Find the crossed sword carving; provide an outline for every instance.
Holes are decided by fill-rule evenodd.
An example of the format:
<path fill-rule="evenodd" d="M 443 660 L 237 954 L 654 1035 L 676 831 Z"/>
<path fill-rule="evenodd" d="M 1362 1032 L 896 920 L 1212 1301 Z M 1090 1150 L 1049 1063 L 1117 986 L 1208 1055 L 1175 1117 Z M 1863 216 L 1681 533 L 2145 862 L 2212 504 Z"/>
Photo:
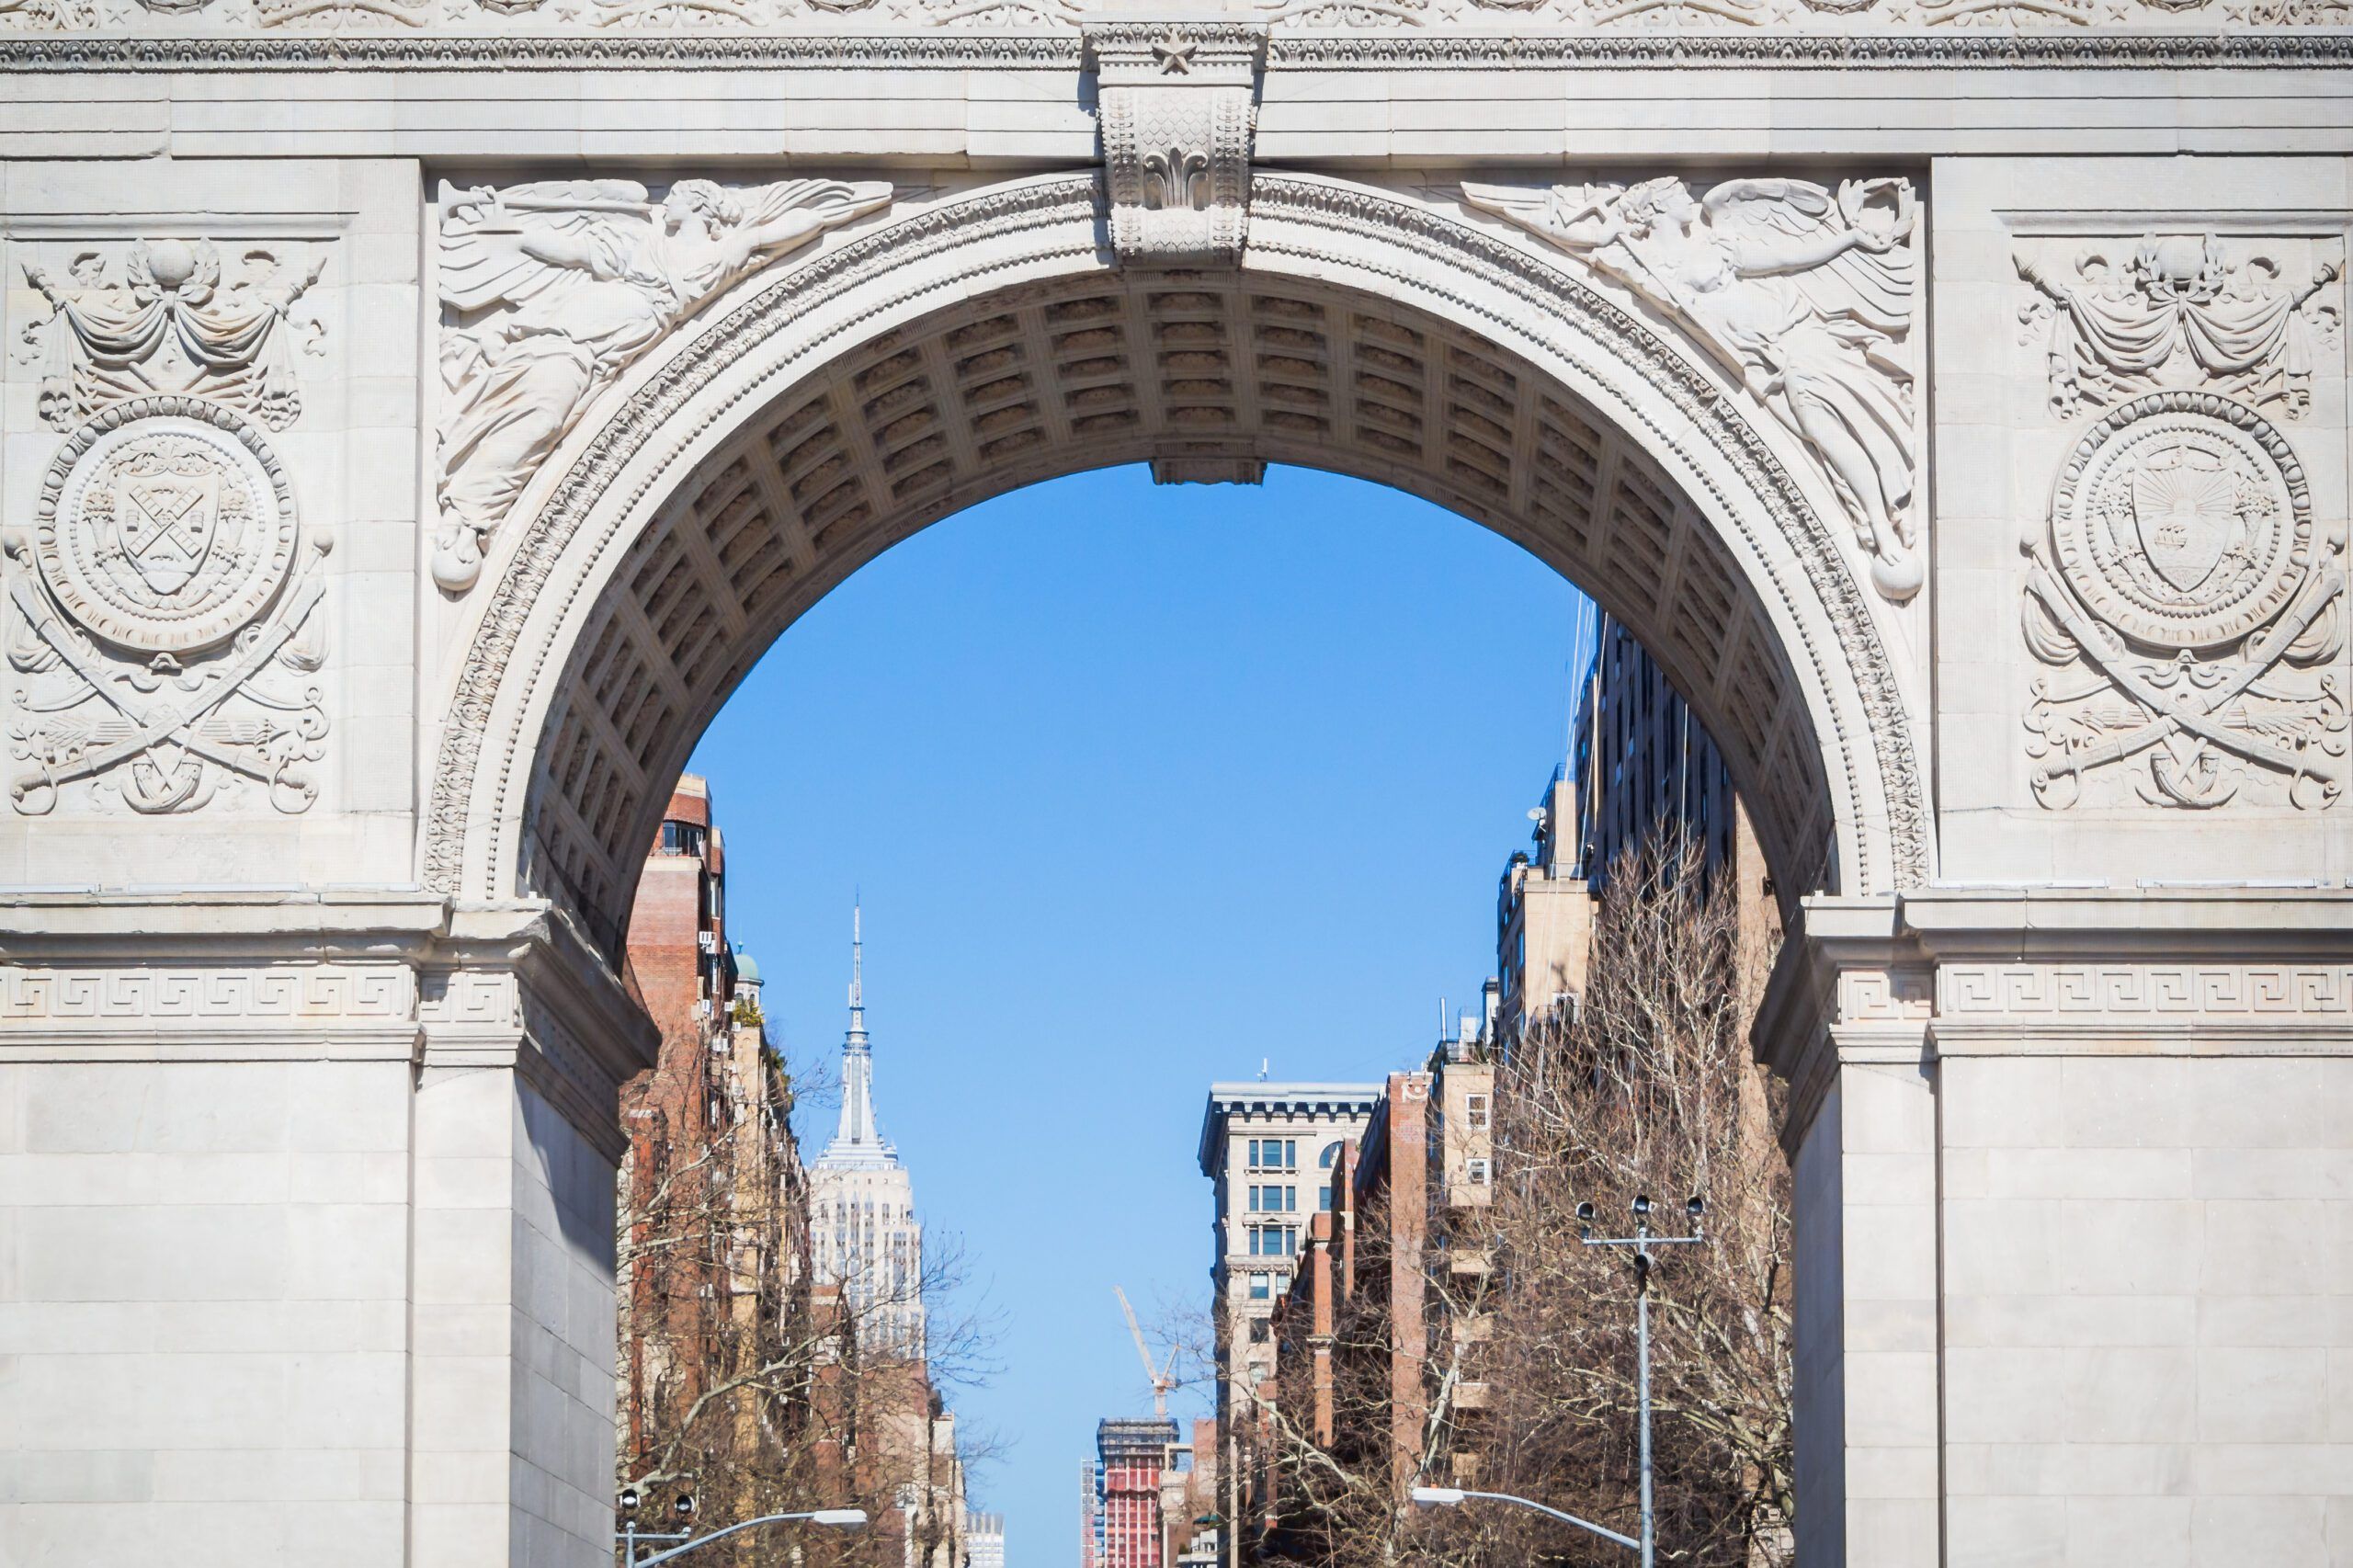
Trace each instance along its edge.
<path fill-rule="evenodd" d="M 275 626 L 239 653 L 207 689 L 176 710 L 166 702 L 143 703 L 119 691 L 117 673 L 92 661 L 52 609 L 31 592 L 23 574 L 10 580 L 11 597 L 37 635 L 63 659 L 85 683 L 134 725 L 134 734 L 59 766 L 43 765 L 38 774 L 24 776 L 12 786 L 12 794 L 20 804 L 34 792 L 99 774 L 142 754 L 166 740 L 240 774 L 267 781 L 267 774 L 233 749 L 208 740 L 194 729 L 196 722 L 227 698 L 279 650 L 303 622 L 324 590 L 316 575 L 306 582 Z"/>
<path fill-rule="evenodd" d="M 2028 588 L 2101 672 L 2155 715 L 2139 728 L 2038 769 L 2038 782 L 2047 783 L 2139 754 L 2181 729 L 2296 778 L 2312 777 L 2326 787 L 2330 782 L 2303 756 L 2224 725 L 2213 717 L 2272 668 L 2279 655 L 2302 636 L 2346 587 L 2346 574 L 2335 560 L 2306 577 L 2287 616 L 2248 643 L 2246 664 L 2202 697 L 2186 703 L 2174 702 L 2130 665 L 2128 653 L 2110 642 L 2103 630 L 2087 619 L 2038 554 L 2032 556 Z"/>

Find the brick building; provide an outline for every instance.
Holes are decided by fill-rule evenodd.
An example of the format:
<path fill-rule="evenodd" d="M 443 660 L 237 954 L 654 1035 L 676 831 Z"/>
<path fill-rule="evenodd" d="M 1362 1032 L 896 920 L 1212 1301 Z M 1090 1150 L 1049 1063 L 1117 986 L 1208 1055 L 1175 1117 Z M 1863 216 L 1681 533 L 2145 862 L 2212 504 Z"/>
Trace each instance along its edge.
<path fill-rule="evenodd" d="M 1164 1482 L 1172 1470 L 1172 1450 L 1178 1446 L 1178 1427 L 1174 1421 L 1164 1418 L 1113 1418 L 1098 1423 L 1096 1470 L 1098 1492 L 1099 1551 L 1097 1568 L 1163 1568 L 1167 1562 Z"/>
<path fill-rule="evenodd" d="M 619 1467 L 623 1483 L 654 1471 L 690 1476 L 707 1514 L 759 1507 L 789 1484 L 794 1424 L 802 1418 L 806 1391 L 790 1380 L 767 1380 L 696 1410 L 705 1392 L 771 1362 L 790 1324 L 807 1310 L 809 1185 L 790 1128 L 791 1087 L 767 1036 L 757 966 L 726 940 L 724 849 L 704 779 L 681 777 L 643 867 L 629 930 L 627 980 L 662 1035 L 655 1066 L 623 1085 L 621 1109 L 626 1143 L 615 1242 L 621 1301 Z"/>
<path fill-rule="evenodd" d="M 1343 1145 L 1326 1176 L 1290 1290 L 1271 1314 L 1276 1368 L 1261 1386 L 1296 1432 L 1353 1463 L 1385 1463 L 1399 1501 L 1412 1485 L 1433 1480 L 1429 1456 L 1441 1453 L 1444 1478 L 1474 1473 L 1477 1426 L 1486 1390 L 1459 1377 L 1453 1351 L 1477 1335 L 1477 1308 L 1487 1267 L 1483 1252 L 1452 1247 L 1460 1218 L 1494 1200 L 1494 1071 L 1476 1035 L 1468 1030 L 1440 1043 L 1423 1070 L 1388 1074 L 1357 1139 Z M 1251 1478 L 1250 1514 L 1260 1560 L 1284 1556 L 1290 1498 L 1276 1466 L 1263 1463 Z"/>

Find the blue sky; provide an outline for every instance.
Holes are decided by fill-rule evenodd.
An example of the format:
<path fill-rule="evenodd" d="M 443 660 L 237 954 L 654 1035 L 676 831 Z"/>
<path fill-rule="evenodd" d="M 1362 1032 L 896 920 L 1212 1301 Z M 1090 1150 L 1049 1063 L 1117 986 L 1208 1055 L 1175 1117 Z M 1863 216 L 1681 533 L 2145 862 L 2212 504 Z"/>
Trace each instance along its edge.
<path fill-rule="evenodd" d="M 927 1224 L 961 1235 L 987 1304 L 1002 1315 L 1001 1375 L 951 1400 L 1010 1447 L 977 1482 L 975 1505 L 1006 1512 L 1013 1568 L 1063 1568 L 1076 1561 L 1076 1474 L 1100 1415 L 1149 1413 L 1149 1393 L 1111 1291 L 1121 1283 L 1140 1306 L 1207 1301 L 1211 1202 L 1193 1159 L 1207 1083 L 1231 1077 L 1368 1078 L 1418 1063 L 1437 1037 L 1441 996 L 1465 1006 L 1492 966 L 1495 881 L 1563 747 L 1579 596 L 1535 558 L 1472 524 L 1394 490 L 1280 468 L 1260 488 L 1156 487 L 1139 467 L 1074 476 L 979 505 L 884 554 L 791 628 L 734 696 L 697 750 L 728 846 L 730 927 L 764 967 L 770 1027 L 792 1057 L 833 1056 L 844 1027 L 850 901 L 862 890 L 880 1120 L 910 1165 Z M 832 1131 L 829 1107 L 801 1118 L 810 1156 Z"/>

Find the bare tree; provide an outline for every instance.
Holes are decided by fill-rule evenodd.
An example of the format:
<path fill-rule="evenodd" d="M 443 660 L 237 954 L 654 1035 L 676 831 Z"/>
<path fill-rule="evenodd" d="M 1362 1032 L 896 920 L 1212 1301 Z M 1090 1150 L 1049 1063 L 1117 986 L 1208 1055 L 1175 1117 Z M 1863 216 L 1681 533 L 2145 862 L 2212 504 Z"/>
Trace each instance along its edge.
<path fill-rule="evenodd" d="M 1590 1200 L 1603 1227 L 1626 1226 L 1637 1193 L 1677 1215 L 1688 1194 L 1707 1199 L 1710 1241 L 1676 1251 L 1653 1275 L 1653 1383 L 1661 1560 L 1713 1568 L 1774 1568 L 1789 1560 L 1795 1504 L 1791 1476 L 1789 1174 L 1774 1134 L 1779 1089 L 1750 1059 L 1746 1036 L 1773 941 L 1726 877 L 1711 885 L 1697 847 L 1669 840 L 1613 866 L 1596 918 L 1588 984 L 1573 1014 L 1527 1033 L 1496 1066 L 1495 1202 L 1435 1224 L 1420 1269 L 1427 1343 L 1402 1346 L 1382 1290 L 1337 1291 L 1322 1322 L 1308 1322 L 1300 1288 L 1280 1310 L 1278 1387 L 1246 1392 L 1275 1528 L 1264 1535 L 1264 1556 L 1344 1568 L 1409 1562 L 1441 1568 L 1548 1562 L 1622 1566 L 1624 1549 L 1517 1508 L 1415 1509 L 1404 1499 L 1412 1484 L 1465 1485 L 1521 1494 L 1633 1534 L 1638 1521 L 1633 1280 L 1622 1251 L 1582 1245 L 1573 1213 Z M 1370 1205 L 1353 1226 L 1356 1279 L 1386 1278 L 1389 1226 Z M 1399 1356 L 1417 1357 L 1424 1422 L 1409 1433 L 1395 1419 Z"/>
<path fill-rule="evenodd" d="M 1662 1560 L 1726 1568 L 1785 1562 L 1795 1518 L 1792 1478 L 1790 1176 L 1775 1136 L 1781 1087 L 1751 1060 L 1747 1032 L 1770 960 L 1771 933 L 1746 920 L 1730 877 L 1709 882 L 1698 847 L 1670 837 L 1612 866 L 1597 915 L 1587 989 L 1570 1019 L 1535 1031 L 1506 1064 L 1498 1100 L 1500 1190 L 1490 1216 L 1492 1255 L 1510 1288 L 1497 1294 L 1481 1375 L 1495 1395 L 1483 1431 L 1482 1471 L 1494 1484 L 1632 1532 L 1638 1520 L 1633 1278 L 1622 1250 L 1584 1246 L 1570 1218 L 1579 1201 L 1594 1204 L 1597 1227 L 1623 1235 L 1634 1196 L 1648 1195 L 1671 1217 L 1688 1194 L 1707 1200 L 1707 1244 L 1675 1250 L 1652 1276 L 1653 1383 L 1657 1510 Z M 1462 1513 L 1457 1530 L 1506 1536 L 1557 1562 L 1617 1563 L 1623 1550 L 1525 1513 Z"/>
<path fill-rule="evenodd" d="M 617 1269 L 620 1303 L 618 1482 L 665 1506 L 674 1492 L 693 1494 L 705 1524 L 822 1507 L 863 1506 L 875 1523 L 867 1531 L 809 1531 L 794 1542 L 806 1568 L 881 1568 L 904 1562 L 909 1534 L 926 1568 L 958 1568 L 963 1470 L 976 1456 L 946 1411 L 940 1386 L 979 1382 L 993 1371 L 994 1318 L 961 1308 L 966 1256 L 953 1235 L 932 1233 L 919 1276 L 847 1300 L 810 1278 L 809 1185 L 790 1128 L 795 1080 L 748 1012 L 672 1069 L 697 1081 L 633 1084 L 628 1114 L 640 1119 L 618 1187 Z M 778 1561 L 776 1542 L 749 1536 L 714 1550 L 744 1565 Z M 922 1345 L 899 1343 L 886 1328 L 920 1303 L 927 1324 Z"/>

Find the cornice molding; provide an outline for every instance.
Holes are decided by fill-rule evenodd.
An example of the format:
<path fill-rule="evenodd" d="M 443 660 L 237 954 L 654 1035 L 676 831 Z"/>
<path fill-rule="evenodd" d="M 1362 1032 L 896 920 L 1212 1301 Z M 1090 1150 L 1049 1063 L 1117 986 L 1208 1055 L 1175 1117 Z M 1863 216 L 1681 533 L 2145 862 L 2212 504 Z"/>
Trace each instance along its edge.
<path fill-rule="evenodd" d="M 1266 48 L 1269 70 L 1624 69 L 2051 69 L 2054 70 L 2309 69 L 2353 65 L 2353 28 L 2283 28 L 2193 32 L 1832 34 L 1794 31 L 1628 34 L 1586 31 L 1549 34 L 1273 33 Z M 138 73 L 392 70 L 515 71 L 771 69 L 1025 69 L 1080 72 L 1086 68 L 1082 36 L 1070 31 L 1004 33 L 542 34 L 200 36 L 52 33 L 0 37 L 0 72 L 113 71 Z"/>

